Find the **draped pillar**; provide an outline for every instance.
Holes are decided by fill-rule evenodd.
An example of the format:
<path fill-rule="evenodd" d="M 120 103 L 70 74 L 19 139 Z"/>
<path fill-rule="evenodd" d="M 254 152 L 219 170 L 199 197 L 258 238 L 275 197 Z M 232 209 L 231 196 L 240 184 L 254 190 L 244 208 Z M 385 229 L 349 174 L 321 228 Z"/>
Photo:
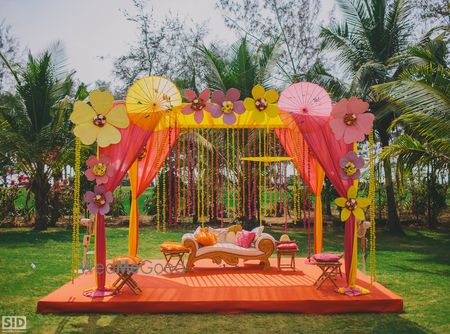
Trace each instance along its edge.
<path fill-rule="evenodd" d="M 129 255 L 133 256 L 137 256 L 139 233 L 139 216 L 138 199 L 154 179 L 158 173 L 172 148 L 178 140 L 180 130 L 173 128 L 167 128 L 152 133 L 145 144 L 145 148 L 141 153 L 139 158 L 135 160 L 129 171 L 131 189 L 132 191 L 132 201 L 130 211 L 128 250 Z"/>
<path fill-rule="evenodd" d="M 303 136 L 298 127 L 292 125 L 290 128 L 282 129 L 275 129 L 275 132 L 280 142 L 289 156 L 292 157 L 292 162 L 304 181 L 309 187 L 315 196 L 314 219 L 314 253 L 320 253 L 322 249 L 323 232 L 322 225 L 322 210 L 321 191 L 322 191 L 325 173 L 313 154 L 309 157 L 310 161 L 310 173 L 307 173 L 306 169 L 302 167 L 305 166 L 307 162 L 307 158 L 303 156 L 303 152 L 308 152 L 309 148 Z"/>
<path fill-rule="evenodd" d="M 113 192 L 120 183 L 122 179 L 130 167 L 147 140 L 150 132 L 139 127 L 131 123 L 128 128 L 120 129 L 121 135 L 121 140 L 118 144 L 114 144 L 104 148 L 99 148 L 99 157 L 108 156 L 110 163 L 109 167 L 115 172 L 109 179 L 105 186 L 105 191 L 109 191 Z M 104 215 L 97 214 L 96 219 L 95 252 L 95 258 L 97 290 L 101 291 L 105 289 L 106 267 L 106 233 Z"/>

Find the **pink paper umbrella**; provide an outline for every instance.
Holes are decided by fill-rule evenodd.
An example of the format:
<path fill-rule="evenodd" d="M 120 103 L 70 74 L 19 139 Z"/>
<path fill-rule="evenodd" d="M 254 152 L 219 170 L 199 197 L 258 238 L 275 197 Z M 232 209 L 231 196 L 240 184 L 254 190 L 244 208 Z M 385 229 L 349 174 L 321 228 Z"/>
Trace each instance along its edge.
<path fill-rule="evenodd" d="M 332 108 L 331 100 L 327 92 L 321 87 L 319 85 L 307 82 L 301 82 L 292 85 L 285 89 L 281 94 L 278 104 L 279 109 L 285 117 L 284 121 L 289 121 L 286 113 L 295 119 L 302 121 L 304 118 L 313 116 L 320 117 L 327 117 L 330 115 Z"/>

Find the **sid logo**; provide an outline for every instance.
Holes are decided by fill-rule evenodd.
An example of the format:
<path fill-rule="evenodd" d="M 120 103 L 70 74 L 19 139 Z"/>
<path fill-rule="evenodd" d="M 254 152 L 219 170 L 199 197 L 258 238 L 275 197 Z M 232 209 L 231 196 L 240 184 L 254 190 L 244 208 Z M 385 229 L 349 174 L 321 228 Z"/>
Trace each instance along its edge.
<path fill-rule="evenodd" d="M 2 331 L 3 333 L 10 332 L 25 332 L 26 330 L 27 321 L 26 316 L 2 316 Z"/>

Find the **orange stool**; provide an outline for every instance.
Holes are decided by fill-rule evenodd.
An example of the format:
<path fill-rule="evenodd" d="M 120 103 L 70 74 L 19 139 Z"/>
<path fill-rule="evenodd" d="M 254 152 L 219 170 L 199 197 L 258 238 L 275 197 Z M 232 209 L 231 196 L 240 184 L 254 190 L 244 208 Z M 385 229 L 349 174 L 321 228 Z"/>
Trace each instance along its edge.
<path fill-rule="evenodd" d="M 122 289 L 125 284 L 136 294 L 142 291 L 135 280 L 131 277 L 139 270 L 142 264 L 142 259 L 138 257 L 128 256 L 120 256 L 120 257 L 112 259 L 112 268 L 115 273 L 119 276 L 113 284 L 113 286 L 116 290 L 118 292 Z"/>
<path fill-rule="evenodd" d="M 177 242 L 165 242 L 160 245 L 160 250 L 164 256 L 166 261 L 166 265 L 164 266 L 164 270 L 169 272 L 171 274 L 180 270 L 183 271 L 185 267 L 183 258 L 185 254 L 189 254 L 189 249 L 182 244 Z M 174 258 L 176 261 L 176 263 L 172 265 L 171 260 Z"/>

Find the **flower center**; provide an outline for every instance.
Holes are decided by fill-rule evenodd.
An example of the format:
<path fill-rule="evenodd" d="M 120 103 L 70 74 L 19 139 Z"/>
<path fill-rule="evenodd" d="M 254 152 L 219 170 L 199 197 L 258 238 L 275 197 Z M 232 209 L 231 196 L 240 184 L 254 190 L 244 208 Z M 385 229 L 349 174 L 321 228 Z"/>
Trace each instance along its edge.
<path fill-rule="evenodd" d="M 93 124 L 99 127 L 103 127 L 106 123 L 106 118 L 105 116 L 101 114 L 97 114 L 93 119 Z"/>
<path fill-rule="evenodd" d="M 221 108 L 224 113 L 229 114 L 233 112 L 233 106 L 234 106 L 232 102 L 230 101 L 224 101 L 222 104 L 222 108 Z"/>
<path fill-rule="evenodd" d="M 356 121 L 357 119 L 357 115 L 353 113 L 346 113 L 344 117 L 344 123 L 349 126 L 353 125 Z"/>
<path fill-rule="evenodd" d="M 106 164 L 102 163 L 98 163 L 93 166 L 93 174 L 96 176 L 104 176 L 106 174 L 106 170 L 107 168 Z"/>
<path fill-rule="evenodd" d="M 102 194 L 96 194 L 94 198 L 94 204 L 98 207 L 100 207 L 106 204 L 106 199 L 104 195 Z"/>
<path fill-rule="evenodd" d="M 352 211 L 357 208 L 357 203 L 355 199 L 354 199 L 351 198 L 346 201 L 345 206 L 348 210 Z"/>
<path fill-rule="evenodd" d="M 260 111 L 264 111 L 268 106 L 268 105 L 267 101 L 263 98 L 259 98 L 255 100 L 255 104 L 256 108 Z"/>
<path fill-rule="evenodd" d="M 145 145 L 139 154 L 137 158 L 138 160 L 139 161 L 140 161 L 144 159 L 147 153 L 147 150 Z"/>
<path fill-rule="evenodd" d="M 197 99 L 192 100 L 191 104 L 191 108 L 196 111 L 200 111 L 201 110 L 205 107 L 205 103 L 203 99 L 199 98 L 195 98 Z"/>
<path fill-rule="evenodd" d="M 355 166 L 352 162 L 347 162 L 347 163 L 343 169 L 347 176 L 353 176 L 356 172 L 357 170 Z"/>

